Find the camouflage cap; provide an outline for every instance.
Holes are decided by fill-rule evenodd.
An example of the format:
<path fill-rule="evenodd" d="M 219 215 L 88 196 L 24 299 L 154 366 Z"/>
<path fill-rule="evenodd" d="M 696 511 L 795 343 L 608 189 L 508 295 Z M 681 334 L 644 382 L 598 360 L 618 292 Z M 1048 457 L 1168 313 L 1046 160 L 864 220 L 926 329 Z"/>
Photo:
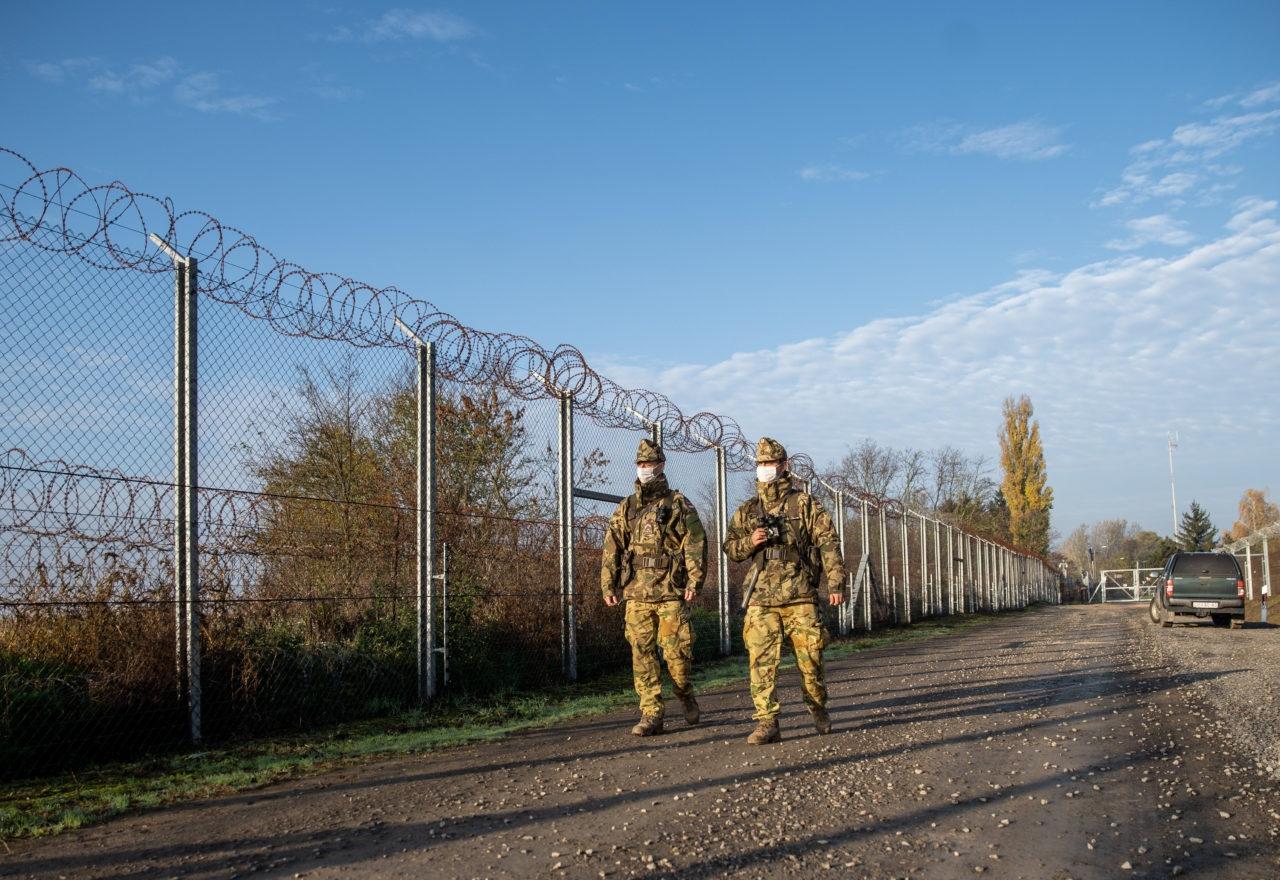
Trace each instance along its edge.
<path fill-rule="evenodd" d="M 787 453 L 784 446 L 774 439 L 769 437 L 762 437 L 757 444 L 756 457 L 756 463 L 768 461 L 783 460 L 787 459 Z"/>
<path fill-rule="evenodd" d="M 648 438 L 641 439 L 636 455 L 636 464 L 666 462 L 666 457 L 661 447 Z"/>

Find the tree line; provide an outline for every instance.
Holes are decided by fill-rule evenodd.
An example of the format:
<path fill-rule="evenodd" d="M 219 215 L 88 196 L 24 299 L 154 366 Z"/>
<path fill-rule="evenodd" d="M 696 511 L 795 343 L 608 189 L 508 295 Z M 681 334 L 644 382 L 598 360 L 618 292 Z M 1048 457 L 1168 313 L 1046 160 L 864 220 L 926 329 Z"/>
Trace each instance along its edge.
<path fill-rule="evenodd" d="M 1159 534 L 1124 519 L 1107 519 L 1091 524 L 1081 524 L 1060 544 L 1059 553 L 1073 573 L 1081 573 L 1107 569 L 1139 567 L 1143 568 L 1162 567 L 1169 556 L 1177 551 L 1207 551 L 1223 543 L 1229 543 L 1244 537 L 1269 524 L 1280 521 L 1280 506 L 1269 500 L 1267 489 L 1248 488 L 1242 495 L 1238 505 L 1238 519 L 1219 539 L 1218 530 L 1207 511 L 1194 499 L 1181 517 L 1178 530 L 1171 536 Z"/>
<path fill-rule="evenodd" d="M 967 453 L 951 445 L 925 450 L 908 447 L 897 449 L 867 438 L 850 447 L 842 458 L 828 468 L 876 495 L 898 499 L 911 507 L 932 512 L 940 518 L 966 530 L 1003 541 L 1031 553 L 1048 555 L 1051 539 L 1050 515 L 1054 497 L 1048 481 L 1039 425 L 1028 395 L 1003 400 L 1001 425 L 997 433 L 1002 478 L 998 483 L 993 476 L 993 461 L 984 455 Z"/>

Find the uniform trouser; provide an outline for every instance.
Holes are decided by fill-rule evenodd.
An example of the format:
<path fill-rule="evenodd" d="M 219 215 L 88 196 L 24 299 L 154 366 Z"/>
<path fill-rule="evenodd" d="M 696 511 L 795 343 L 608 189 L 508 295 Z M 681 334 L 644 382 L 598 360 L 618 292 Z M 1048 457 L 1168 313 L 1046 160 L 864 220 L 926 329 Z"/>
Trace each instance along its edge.
<path fill-rule="evenodd" d="M 662 649 L 677 697 L 692 696 L 691 678 L 693 633 L 684 603 L 679 600 L 656 602 L 628 600 L 625 615 L 625 635 L 632 648 L 633 679 L 642 715 L 663 716 L 661 669 L 657 648 Z"/>
<path fill-rule="evenodd" d="M 781 712 L 776 696 L 777 671 L 780 660 L 783 636 L 790 638 L 801 676 L 804 700 L 809 708 L 825 708 L 827 696 L 824 680 L 822 652 L 829 639 L 816 606 L 812 602 L 780 606 L 750 606 L 746 612 L 743 635 L 749 654 L 751 694 L 755 709 L 753 717 L 758 720 L 774 719 Z"/>

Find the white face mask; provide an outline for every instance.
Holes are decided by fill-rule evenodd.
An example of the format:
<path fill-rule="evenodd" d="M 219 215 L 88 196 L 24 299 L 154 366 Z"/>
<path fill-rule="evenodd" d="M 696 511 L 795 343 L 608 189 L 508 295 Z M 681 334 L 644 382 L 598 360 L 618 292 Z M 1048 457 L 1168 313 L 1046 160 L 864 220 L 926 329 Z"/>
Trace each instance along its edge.
<path fill-rule="evenodd" d="M 771 465 L 767 466 L 761 465 L 756 468 L 757 481 L 764 483 L 771 483 L 778 477 L 779 469 L 777 465 Z"/>
<path fill-rule="evenodd" d="M 637 466 L 637 479 L 643 484 L 649 483 L 656 479 L 660 472 L 657 468 L 646 467 L 642 466 Z"/>

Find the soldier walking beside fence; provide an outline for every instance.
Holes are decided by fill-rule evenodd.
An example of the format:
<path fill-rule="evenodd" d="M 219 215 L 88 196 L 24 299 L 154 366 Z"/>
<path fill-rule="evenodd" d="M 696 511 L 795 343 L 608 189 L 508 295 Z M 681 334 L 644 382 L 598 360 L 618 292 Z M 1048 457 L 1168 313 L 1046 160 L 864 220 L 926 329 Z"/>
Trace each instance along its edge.
<path fill-rule="evenodd" d="M 739 507 L 731 520 L 723 545 L 728 556 L 735 561 L 753 560 L 746 579 L 744 639 L 749 655 L 751 693 L 758 725 L 747 741 L 755 745 L 781 740 L 777 718 L 781 709 L 776 698 L 777 671 L 784 636 L 790 638 L 801 676 L 805 702 L 820 735 L 830 733 L 822 653 L 829 639 L 818 608 L 818 584 L 825 573 L 830 605 L 840 604 L 845 573 L 836 530 L 829 514 L 812 496 L 795 486 L 788 471 L 785 447 L 767 436 L 757 444 L 757 494 Z"/>
<path fill-rule="evenodd" d="M 647 439 L 640 442 L 636 457 L 637 473 L 635 492 L 620 503 L 610 520 L 604 541 L 600 584 L 606 606 L 618 605 L 620 589 L 626 601 L 625 635 L 632 648 L 633 678 L 642 716 L 631 732 L 639 736 L 657 735 L 663 731 L 664 708 L 658 647 L 662 649 L 677 697 L 681 700 L 686 721 L 693 726 L 701 716 L 691 685 L 693 633 L 686 605 L 695 599 L 705 577 L 706 536 L 695 507 L 680 493 L 671 489 L 663 472 L 666 458 L 660 446 Z"/>

